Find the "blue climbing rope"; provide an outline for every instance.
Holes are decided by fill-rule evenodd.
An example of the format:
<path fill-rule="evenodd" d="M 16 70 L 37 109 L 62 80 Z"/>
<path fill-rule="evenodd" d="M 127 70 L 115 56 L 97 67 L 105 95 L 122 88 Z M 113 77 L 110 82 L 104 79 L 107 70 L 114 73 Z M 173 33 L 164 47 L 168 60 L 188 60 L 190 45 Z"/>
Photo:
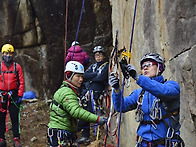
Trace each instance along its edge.
<path fill-rule="evenodd" d="M 119 147 L 120 133 L 120 126 L 121 122 L 122 108 L 123 95 L 124 91 L 125 82 L 125 78 L 124 76 L 123 81 L 122 87 L 121 98 L 120 110 L 119 123 L 118 134 L 117 147 Z M 137 4 L 137 0 L 135 0 L 135 4 L 134 13 L 132 27 L 131 39 L 130 44 L 130 50 L 129 50 L 131 54 L 132 44 L 133 38 L 134 28 L 135 20 L 136 12 Z M 130 57 L 129 59 L 129 64 L 130 62 Z"/>
<path fill-rule="evenodd" d="M 135 0 L 135 4 L 134 13 L 132 27 L 131 37 L 130 44 L 130 51 L 129 49 L 130 53 L 132 50 L 132 46 L 133 36 L 135 23 L 136 10 L 137 6 L 137 0 Z M 129 64 L 130 62 L 130 57 L 128 62 Z"/>
<path fill-rule="evenodd" d="M 79 30 L 82 17 L 83 10 L 84 8 L 85 0 L 83 0 L 82 8 L 81 11 L 79 21 L 77 30 L 76 34 L 75 43 L 77 41 L 78 35 Z M 73 58 L 75 50 L 75 44 L 74 47 L 73 53 L 71 59 L 72 62 Z"/>

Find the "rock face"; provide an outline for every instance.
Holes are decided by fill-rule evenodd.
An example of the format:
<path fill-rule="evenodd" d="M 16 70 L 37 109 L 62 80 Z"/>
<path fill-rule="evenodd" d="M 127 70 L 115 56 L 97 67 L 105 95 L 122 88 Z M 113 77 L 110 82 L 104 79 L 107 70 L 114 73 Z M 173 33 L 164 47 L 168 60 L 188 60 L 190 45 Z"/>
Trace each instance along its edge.
<path fill-rule="evenodd" d="M 16 53 L 15 60 L 21 65 L 23 69 L 26 87 L 25 88 L 26 91 L 30 90 L 34 91 L 39 98 L 46 100 L 52 97 L 54 93 L 59 87 L 63 79 L 64 67 L 65 41 L 65 23 L 66 1 L 62 0 L 55 1 L 51 0 L 9 0 L 7 1 L 0 1 L 0 41 L 1 39 L 0 46 L 6 43 L 10 43 L 15 47 Z M 78 36 L 78 40 L 82 46 L 84 50 L 88 52 L 91 60 L 95 60 L 92 52 L 93 47 L 97 45 L 101 45 L 107 48 L 112 45 L 111 18 L 111 9 L 109 1 L 95 1 L 86 1 L 85 3 Z M 72 0 L 68 2 L 67 37 L 66 42 L 67 50 L 76 37 L 76 33 L 78 26 L 82 4 L 83 1 L 79 0 Z"/>
<path fill-rule="evenodd" d="M 166 70 L 163 75 L 169 80 L 175 80 L 180 84 L 181 90 L 181 125 L 182 123 L 181 131 L 181 135 L 185 142 L 186 146 L 191 147 L 196 146 L 196 97 L 195 99 L 196 90 L 195 86 L 196 78 L 195 74 L 196 68 L 196 58 L 194 57 L 196 54 L 196 33 L 195 29 L 196 25 L 196 2 L 193 0 L 182 1 L 184 0 L 172 1 L 168 0 L 160 1 L 162 0 L 156 1 L 148 0 L 146 1 L 138 1 L 137 6 L 134 35 L 132 47 L 132 56 L 131 63 L 136 66 L 138 72 L 139 70 L 139 61 L 144 54 L 150 52 L 156 52 L 161 54 L 164 58 L 166 62 Z M 124 1 L 114 0 L 109 0 L 112 7 L 112 15 L 113 37 L 115 39 L 115 30 L 119 29 L 119 48 L 125 47 L 129 50 L 133 17 L 135 4 L 135 0 L 128 0 Z M 134 112 L 130 112 L 124 115 L 123 113 L 120 142 L 121 146 L 130 146 L 130 144 L 135 144 L 135 137 L 137 124 L 134 119 Z M 125 90 L 124 96 L 128 95 L 136 86 L 133 81 L 130 88 Z"/>
<path fill-rule="evenodd" d="M 31 90 L 35 92 L 38 98 L 45 100 L 52 98 L 53 94 L 59 87 L 63 79 L 64 63 L 65 45 L 67 50 L 75 39 L 83 0 L 69 0 L 67 26 L 67 33 L 65 36 L 65 19 L 66 5 L 65 0 L 0 0 L 0 47 L 5 43 L 9 43 L 13 44 L 16 50 L 15 60 L 22 66 L 24 74 L 26 86 L 25 91 Z M 196 147 L 196 112 L 195 103 L 196 88 L 195 84 L 196 80 L 196 61 L 195 57 L 196 53 L 196 16 L 196 4 L 195 0 L 177 0 L 173 1 L 169 0 L 146 0 L 144 1 L 138 1 L 136 16 L 133 42 L 132 47 L 132 54 L 131 63 L 139 70 L 139 60 L 145 53 L 152 52 L 158 52 L 163 56 L 166 62 L 166 70 L 164 73 L 164 77 L 170 80 L 175 80 L 180 84 L 181 90 L 181 135 L 185 142 L 187 147 Z M 115 38 L 115 30 L 118 29 L 119 48 L 126 47 L 129 51 L 135 0 L 86 0 L 84 8 L 77 40 L 79 41 L 83 48 L 89 55 L 92 62 L 94 61 L 92 50 L 94 46 L 101 45 L 105 47 L 109 54 L 112 44 L 112 38 Z M 120 146 L 130 146 L 130 144 L 135 144 L 135 139 L 137 124 L 134 119 L 134 112 L 129 112 L 122 115 L 120 142 Z M 128 95 L 134 89 L 139 87 L 131 81 L 131 87 L 125 90 L 124 96 Z M 65 43 L 65 37 L 67 34 L 67 39 Z"/>

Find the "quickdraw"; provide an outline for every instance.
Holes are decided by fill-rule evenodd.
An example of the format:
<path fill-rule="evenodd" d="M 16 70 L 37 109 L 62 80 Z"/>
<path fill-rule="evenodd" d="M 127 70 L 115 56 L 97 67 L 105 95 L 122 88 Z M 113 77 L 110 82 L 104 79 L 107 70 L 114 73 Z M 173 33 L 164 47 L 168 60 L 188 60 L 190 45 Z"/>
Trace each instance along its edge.
<path fill-rule="evenodd" d="M 159 98 L 155 98 L 152 105 L 150 112 L 150 116 L 152 119 L 153 120 L 157 119 L 160 120 L 162 119 L 162 112 L 160 107 L 160 103 L 161 103 Z"/>
<path fill-rule="evenodd" d="M 116 142 L 117 144 L 117 140 L 118 136 L 117 136 L 119 121 L 119 113 L 114 110 L 113 104 L 111 96 L 111 94 L 108 94 L 107 101 L 107 112 L 109 112 L 108 115 L 108 122 L 107 120 L 108 131 L 111 136 L 115 136 L 116 138 Z M 110 58 L 109 69 L 109 73 L 114 72 L 118 78 L 119 73 L 118 56 L 118 30 L 116 29 L 115 45 L 111 53 Z M 110 91 L 109 89 L 108 93 L 112 92 L 111 86 L 110 88 L 109 86 Z"/>
<path fill-rule="evenodd" d="M 136 122 L 140 122 L 143 121 L 143 114 L 144 114 L 142 110 L 142 106 L 143 98 L 145 92 L 146 91 L 142 89 L 141 94 L 140 92 L 139 98 L 137 102 L 137 108 L 135 114 L 135 118 Z"/>

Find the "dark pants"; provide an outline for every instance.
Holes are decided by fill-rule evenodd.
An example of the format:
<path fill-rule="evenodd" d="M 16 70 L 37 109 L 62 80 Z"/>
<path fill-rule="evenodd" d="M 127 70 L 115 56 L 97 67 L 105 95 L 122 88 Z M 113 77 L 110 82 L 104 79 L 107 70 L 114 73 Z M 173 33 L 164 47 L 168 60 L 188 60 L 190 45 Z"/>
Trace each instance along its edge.
<path fill-rule="evenodd" d="M 10 99 L 9 103 L 9 107 L 8 108 L 11 120 L 13 136 L 16 137 L 20 137 L 19 130 L 19 106 L 16 106 L 11 99 L 10 97 L 9 100 Z M 6 122 L 5 119 L 6 121 L 7 110 L 8 103 L 7 99 L 8 101 L 8 95 L 5 95 L 4 98 L 4 102 L 1 102 L 2 106 L 2 109 L 6 110 L 5 112 L 0 111 L 0 138 L 6 139 L 5 138 L 6 126 Z M 12 98 L 14 100 L 18 101 L 19 96 L 18 98 L 17 94 L 12 95 Z M 17 102 L 16 103 L 17 105 Z"/>
<path fill-rule="evenodd" d="M 82 130 L 83 128 L 82 135 L 83 137 L 88 138 L 90 137 L 90 123 L 85 121 L 80 120 L 78 124 L 78 132 Z M 91 99 L 90 97 L 89 101 L 88 101 L 86 106 L 84 107 L 83 108 L 88 111 L 92 113 L 93 113 L 92 102 L 91 103 Z M 93 92 L 93 99 L 96 101 L 98 99 L 102 92 Z M 84 92 L 84 90 L 82 94 L 83 96 L 87 91 Z"/>

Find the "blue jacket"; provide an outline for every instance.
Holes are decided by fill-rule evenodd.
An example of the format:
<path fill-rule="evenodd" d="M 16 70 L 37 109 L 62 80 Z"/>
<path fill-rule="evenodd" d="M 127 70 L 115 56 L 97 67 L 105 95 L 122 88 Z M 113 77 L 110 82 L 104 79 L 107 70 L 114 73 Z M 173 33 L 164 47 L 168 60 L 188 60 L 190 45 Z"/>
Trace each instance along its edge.
<path fill-rule="evenodd" d="M 155 77 L 151 79 L 145 76 L 140 75 L 136 83 L 142 88 L 140 89 L 136 89 L 128 96 L 123 98 L 122 101 L 122 112 L 126 112 L 137 108 L 137 102 L 143 88 L 145 90 L 144 97 L 143 95 L 142 109 L 144 113 L 143 118 L 144 121 L 150 121 L 153 119 L 149 116 L 153 101 L 156 97 L 166 104 L 168 111 L 172 112 L 180 107 L 180 88 L 177 82 L 173 81 L 168 81 L 164 82 L 164 80 L 163 76 L 161 76 Z M 170 118 L 166 118 L 159 123 L 158 122 L 156 130 L 151 124 L 144 124 L 140 123 L 139 128 L 138 126 L 137 134 L 143 138 L 145 140 L 150 142 L 154 140 L 165 138 L 167 133 L 168 127 L 170 127 L 174 128 L 176 132 L 179 131 L 180 126 L 179 121 L 179 114 L 174 117 L 176 119 Z M 112 96 L 114 107 L 117 111 L 120 111 L 121 97 L 121 92 L 118 93 L 118 94 L 113 91 Z M 163 114 L 164 116 L 167 112 L 163 107 L 163 103 L 161 103 L 162 116 Z M 168 124 L 169 126 L 165 125 Z"/>
<path fill-rule="evenodd" d="M 94 64 L 91 64 L 87 70 L 85 72 L 83 78 L 84 76 L 84 81 L 86 81 L 85 86 L 86 89 L 91 90 L 98 91 L 102 91 L 106 89 L 107 88 L 108 74 L 108 62 L 104 61 L 100 62 L 98 62 Z"/>

